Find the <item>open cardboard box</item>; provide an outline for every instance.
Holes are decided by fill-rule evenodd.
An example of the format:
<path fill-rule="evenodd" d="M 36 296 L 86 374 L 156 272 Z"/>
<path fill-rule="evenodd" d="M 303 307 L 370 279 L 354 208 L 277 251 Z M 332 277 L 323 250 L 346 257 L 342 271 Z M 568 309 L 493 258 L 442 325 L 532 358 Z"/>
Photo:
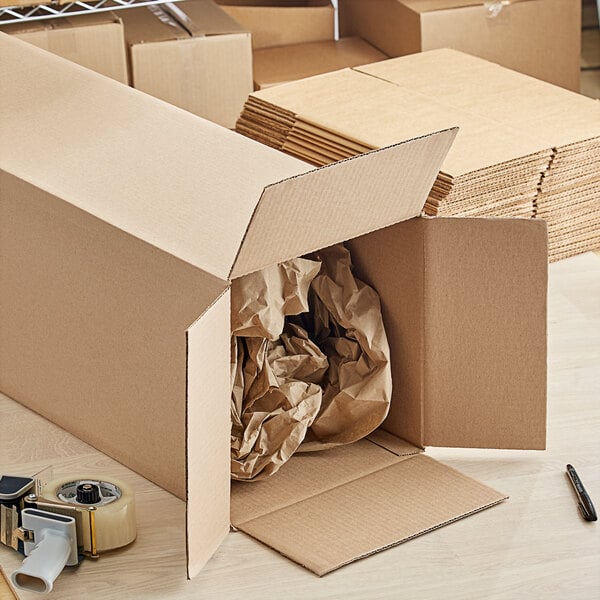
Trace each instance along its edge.
<path fill-rule="evenodd" d="M 534 220 L 419 218 L 422 206 L 456 131 L 450 129 L 318 169 L 8 36 L 0 35 L 2 81 L 8 82 L 0 110 L 2 117 L 0 227 L 2 302 L 0 306 L 0 390 L 187 501 L 188 575 L 196 575 L 233 525 L 320 574 L 365 555 L 409 539 L 501 501 L 505 496 L 421 454 L 424 445 L 542 449 L 545 443 L 546 303 L 546 224 Z M 234 484 L 230 517 L 230 281 L 252 271 L 348 239 L 359 276 L 379 290 L 391 350 L 394 390 L 390 414 L 382 428 L 358 443 L 329 451 L 297 456 L 266 482 Z"/>

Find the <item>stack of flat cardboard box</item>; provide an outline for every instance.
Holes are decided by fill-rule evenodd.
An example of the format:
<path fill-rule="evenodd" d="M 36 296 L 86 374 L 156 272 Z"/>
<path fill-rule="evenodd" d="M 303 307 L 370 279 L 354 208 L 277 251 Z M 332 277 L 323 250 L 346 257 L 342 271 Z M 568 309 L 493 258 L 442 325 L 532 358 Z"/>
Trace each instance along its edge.
<path fill-rule="evenodd" d="M 477 58 L 453 50 L 437 50 L 315 77 L 255 93 L 250 96 L 237 125 L 239 132 L 317 165 L 322 165 L 410 137 L 422 135 L 429 130 L 458 125 L 460 131 L 428 198 L 424 211 L 429 215 L 542 217 L 549 221 L 551 261 L 600 245 L 599 215 L 600 105 L 594 101 Z"/>

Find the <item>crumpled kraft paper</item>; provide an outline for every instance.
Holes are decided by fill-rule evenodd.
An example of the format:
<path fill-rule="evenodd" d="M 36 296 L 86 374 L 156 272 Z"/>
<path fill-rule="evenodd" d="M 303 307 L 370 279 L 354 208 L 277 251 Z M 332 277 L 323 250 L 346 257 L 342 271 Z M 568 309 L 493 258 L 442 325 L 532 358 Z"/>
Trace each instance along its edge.
<path fill-rule="evenodd" d="M 381 423 L 387 414 L 391 393 L 391 375 L 389 365 L 389 349 L 381 315 L 379 297 L 372 288 L 353 278 L 349 252 L 342 244 L 322 251 L 308 259 L 296 259 L 267 268 L 234 281 L 232 288 L 232 401 L 231 478 L 242 480 L 261 479 L 275 472 L 297 451 L 319 450 L 356 441 L 367 435 Z"/>

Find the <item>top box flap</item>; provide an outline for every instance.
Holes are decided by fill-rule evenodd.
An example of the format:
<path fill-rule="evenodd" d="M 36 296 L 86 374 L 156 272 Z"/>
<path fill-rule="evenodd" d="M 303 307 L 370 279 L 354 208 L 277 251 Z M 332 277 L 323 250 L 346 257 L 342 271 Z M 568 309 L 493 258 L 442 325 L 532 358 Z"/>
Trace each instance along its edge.
<path fill-rule="evenodd" d="M 504 495 L 424 455 L 397 456 L 363 439 L 358 443 L 325 452 L 295 455 L 282 470 L 265 482 L 234 484 L 232 491 L 232 520 L 235 526 L 319 575 L 323 575 L 345 564 L 413 538 L 502 501 Z M 267 495 L 260 486 L 267 487 L 270 497 L 278 500 L 266 509 L 260 500 Z M 312 473 L 316 484 L 306 488 L 306 475 Z M 334 464 L 327 472 L 331 479 L 318 470 L 321 465 L 326 467 Z M 244 516 L 240 510 L 241 505 L 246 508 Z"/>
<path fill-rule="evenodd" d="M 267 187 L 252 217 L 231 273 L 232 279 L 274 263 L 279 262 L 329 246 L 416 216 L 420 213 L 442 163 L 456 134 L 457 129 L 449 129 L 335 163 Z"/>

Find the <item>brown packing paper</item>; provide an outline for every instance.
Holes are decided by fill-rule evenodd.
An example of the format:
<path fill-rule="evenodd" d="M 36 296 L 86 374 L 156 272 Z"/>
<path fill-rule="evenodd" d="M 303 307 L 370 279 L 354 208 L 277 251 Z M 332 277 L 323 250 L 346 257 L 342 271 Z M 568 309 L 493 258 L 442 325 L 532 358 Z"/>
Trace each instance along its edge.
<path fill-rule="evenodd" d="M 297 259 L 264 269 L 234 281 L 232 289 L 232 450 L 231 472 L 234 479 L 246 480 L 263 478 L 274 473 L 297 451 L 319 450 L 357 441 L 372 432 L 387 416 L 391 392 L 389 350 L 382 320 L 379 299 L 375 291 L 352 276 L 350 254 L 341 244 L 317 253 L 315 260 Z"/>

